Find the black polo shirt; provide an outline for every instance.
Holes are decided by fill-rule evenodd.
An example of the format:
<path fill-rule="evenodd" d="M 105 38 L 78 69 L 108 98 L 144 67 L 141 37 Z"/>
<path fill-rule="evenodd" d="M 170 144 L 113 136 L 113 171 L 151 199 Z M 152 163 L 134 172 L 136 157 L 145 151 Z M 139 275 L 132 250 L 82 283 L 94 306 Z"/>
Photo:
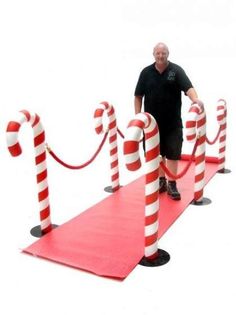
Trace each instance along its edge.
<path fill-rule="evenodd" d="M 155 63 L 144 68 L 140 74 L 135 91 L 135 96 L 144 96 L 144 111 L 152 114 L 157 121 L 159 128 L 163 130 L 169 130 L 178 127 L 182 127 L 181 110 L 181 92 L 187 92 L 189 88 L 193 87 L 191 82 L 184 71 L 181 67 L 171 62 L 170 62 L 163 73 L 159 73 L 155 67 Z"/>

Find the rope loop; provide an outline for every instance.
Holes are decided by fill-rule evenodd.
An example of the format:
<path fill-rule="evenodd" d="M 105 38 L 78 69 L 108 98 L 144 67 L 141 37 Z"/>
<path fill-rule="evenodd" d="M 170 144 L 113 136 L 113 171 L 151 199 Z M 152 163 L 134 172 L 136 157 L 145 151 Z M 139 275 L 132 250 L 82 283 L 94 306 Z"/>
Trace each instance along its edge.
<path fill-rule="evenodd" d="M 80 165 L 74 166 L 76 165 L 71 165 L 67 163 L 66 163 L 59 158 L 52 150 L 48 145 L 49 144 L 46 144 L 46 148 L 48 152 L 58 163 L 67 168 L 70 169 L 76 170 L 81 169 L 87 166 L 93 162 L 100 152 L 107 138 L 108 133 L 107 131 L 104 135 L 104 136 L 101 143 L 96 151 L 90 159 L 86 162 Z"/>
<path fill-rule="evenodd" d="M 216 142 L 219 138 L 221 131 L 222 127 L 221 126 L 221 124 L 218 129 L 218 131 L 215 137 L 212 141 L 208 139 L 207 135 L 206 138 L 206 140 L 207 144 L 212 145 L 216 143 Z"/>
<path fill-rule="evenodd" d="M 177 174 L 173 174 L 167 167 L 162 160 L 161 162 L 160 160 L 160 165 L 164 171 L 167 176 L 175 180 L 182 178 L 188 171 L 194 159 L 198 144 L 198 139 L 197 139 L 194 145 L 193 150 L 191 154 L 188 162 L 181 172 Z"/>

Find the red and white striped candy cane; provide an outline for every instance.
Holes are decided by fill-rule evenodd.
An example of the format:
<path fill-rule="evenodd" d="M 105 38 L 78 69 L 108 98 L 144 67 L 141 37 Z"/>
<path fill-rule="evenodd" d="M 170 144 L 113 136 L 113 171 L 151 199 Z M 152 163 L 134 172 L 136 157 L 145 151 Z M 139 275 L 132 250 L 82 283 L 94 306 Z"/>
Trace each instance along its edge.
<path fill-rule="evenodd" d="M 117 136 L 117 125 L 115 111 L 113 106 L 107 102 L 101 102 L 97 107 L 94 114 L 95 122 L 95 129 L 97 133 L 97 134 L 101 134 L 104 132 L 103 123 L 103 114 L 105 110 L 107 113 L 109 122 L 108 127 L 109 136 L 110 150 L 110 156 L 111 160 L 110 164 L 111 172 L 111 184 L 112 192 L 114 192 L 120 188 L 119 179 L 119 168 L 118 157 Z"/>
<path fill-rule="evenodd" d="M 223 171 L 225 168 L 225 161 L 226 141 L 226 128 L 227 124 L 226 120 L 227 116 L 227 112 L 226 101 L 222 99 L 219 99 L 217 103 L 217 120 L 219 124 L 221 129 L 219 139 L 219 152 L 218 163 L 219 163 L 218 167 L 218 171 Z"/>
<path fill-rule="evenodd" d="M 158 257 L 158 227 L 159 219 L 158 221 L 159 205 L 159 155 L 160 151 L 159 140 L 159 132 L 157 124 L 154 118 L 149 113 L 140 113 L 135 116 L 135 119 L 131 120 L 127 129 L 124 142 L 124 152 L 126 163 L 126 167 L 133 172 L 141 167 L 141 162 L 139 152 L 139 145 L 141 136 L 144 130 L 145 136 L 146 155 L 145 160 L 145 182 L 145 236 L 145 245 L 144 254 L 147 259 L 152 260 Z"/>
<path fill-rule="evenodd" d="M 33 129 L 34 137 L 35 161 L 37 173 L 36 180 L 37 178 L 38 197 L 40 213 L 41 229 L 41 233 L 44 234 L 51 231 L 52 227 L 50 216 L 49 193 L 47 179 L 46 155 L 45 144 L 45 134 L 44 129 L 40 121 L 40 117 L 36 114 L 32 114 L 25 110 L 21 110 L 18 114 L 17 118 L 14 120 L 9 122 L 7 128 L 7 143 L 9 151 L 12 156 L 19 156 L 22 152 L 21 147 L 18 141 L 18 134 L 21 127 L 23 123 L 28 122 L 30 123 Z"/>
<path fill-rule="evenodd" d="M 188 114 L 188 118 L 186 122 L 186 136 L 188 141 L 196 141 L 198 137 L 198 144 L 195 155 L 195 172 L 194 193 L 194 201 L 198 203 L 202 202 L 203 196 L 204 181 L 205 169 L 205 153 L 206 131 L 206 117 L 204 108 L 203 104 L 199 100 L 199 103 L 193 103 L 190 108 Z"/>

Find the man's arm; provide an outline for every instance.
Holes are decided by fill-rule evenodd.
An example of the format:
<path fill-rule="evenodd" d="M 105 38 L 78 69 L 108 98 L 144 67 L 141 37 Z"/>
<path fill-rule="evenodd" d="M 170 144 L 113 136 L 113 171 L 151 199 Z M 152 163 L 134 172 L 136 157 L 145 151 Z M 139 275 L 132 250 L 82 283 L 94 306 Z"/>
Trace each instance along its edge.
<path fill-rule="evenodd" d="M 142 104 L 142 98 L 144 97 L 140 96 L 135 96 L 134 100 L 135 114 L 137 114 L 141 112 Z"/>
<path fill-rule="evenodd" d="M 194 103 L 198 100 L 198 96 L 196 90 L 192 87 L 193 88 L 189 88 L 186 93 L 186 94 L 193 103 Z"/>
<path fill-rule="evenodd" d="M 193 102 L 191 103 L 195 103 L 198 104 L 202 112 L 204 109 L 204 105 L 202 101 L 198 99 L 198 97 L 197 93 L 194 88 L 190 88 L 186 93 L 186 94 L 190 99 Z"/>

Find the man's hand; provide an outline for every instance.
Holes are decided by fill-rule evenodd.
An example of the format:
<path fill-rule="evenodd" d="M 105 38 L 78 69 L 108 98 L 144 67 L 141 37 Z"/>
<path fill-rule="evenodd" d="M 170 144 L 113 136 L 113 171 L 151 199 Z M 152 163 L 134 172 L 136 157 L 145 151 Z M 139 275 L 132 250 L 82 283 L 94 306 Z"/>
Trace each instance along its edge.
<path fill-rule="evenodd" d="M 197 104 L 199 106 L 200 110 L 200 115 L 204 110 L 204 105 L 202 101 L 198 99 L 195 99 L 192 104 L 193 106 L 193 104 Z"/>

